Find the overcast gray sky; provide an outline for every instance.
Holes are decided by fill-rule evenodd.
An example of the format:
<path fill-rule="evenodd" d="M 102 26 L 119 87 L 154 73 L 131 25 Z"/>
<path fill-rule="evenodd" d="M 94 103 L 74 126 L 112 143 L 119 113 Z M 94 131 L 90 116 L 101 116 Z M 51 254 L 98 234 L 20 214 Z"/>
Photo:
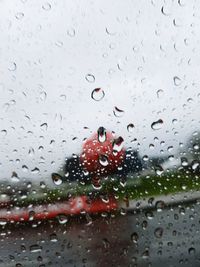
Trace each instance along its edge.
<path fill-rule="evenodd" d="M 200 98 L 200 1 L 184 0 L 175 1 L 120 0 L 78 1 L 53 0 L 47 1 L 37 0 L 0 0 L 0 135 L 0 178 L 10 178 L 12 171 L 16 171 L 20 177 L 47 177 L 60 166 L 66 156 L 80 151 L 83 138 L 91 135 L 99 126 L 103 126 L 123 136 L 127 146 L 137 147 L 140 142 L 139 150 L 140 155 L 159 155 L 161 149 L 167 154 L 174 154 L 180 142 L 184 142 L 189 135 L 199 128 Z M 104 98 L 98 102 L 91 98 L 92 90 L 101 87 L 105 93 Z M 160 130 L 152 130 L 151 123 L 160 119 L 164 120 Z M 125 111 L 121 117 L 117 117 L 112 113 L 115 106 Z M 131 122 L 135 126 L 132 132 L 127 132 L 127 126 Z M 173 151 L 167 152 L 167 146 L 175 146 Z M 30 173 L 36 167 L 40 169 L 40 173 Z M 151 143 L 156 147 L 152 150 L 148 148 Z M 160 141 L 165 141 L 165 145 L 161 146 Z M 130 142 L 136 137 L 138 142 Z M 28 170 L 22 168 L 23 164 L 27 166 Z M 88 77 L 89 81 L 85 78 L 89 74 L 94 75 Z M 154 137 L 159 137 L 158 141 L 154 141 Z"/>

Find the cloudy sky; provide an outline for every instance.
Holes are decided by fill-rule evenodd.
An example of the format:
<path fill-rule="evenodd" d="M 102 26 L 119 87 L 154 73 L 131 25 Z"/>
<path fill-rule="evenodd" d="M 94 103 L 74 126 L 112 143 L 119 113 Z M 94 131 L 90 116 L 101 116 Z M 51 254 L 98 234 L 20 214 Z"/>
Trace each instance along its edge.
<path fill-rule="evenodd" d="M 20 177 L 47 177 L 61 166 L 65 157 L 80 151 L 83 138 L 90 136 L 99 126 L 103 126 L 123 136 L 127 147 L 131 146 L 139 149 L 140 155 L 160 155 L 160 149 L 166 155 L 176 153 L 180 142 L 184 142 L 193 132 L 199 129 L 200 97 L 200 1 L 194 1 L 125 0 L 81 1 L 60 0 L 40 1 L 28 0 L 0 0 L 0 137 L 0 178 L 10 179 L 12 171 L 16 171 Z M 99 102 L 92 99 L 91 94 L 95 88 L 102 88 L 105 95 Z M 161 119 L 163 123 L 159 129 L 152 129 L 150 124 Z M 134 123 L 134 128 L 128 131 L 126 126 Z M 100 91 L 94 98 L 100 98 L 104 94 Z M 115 107 L 125 112 L 113 112 Z M 168 146 L 173 146 L 174 150 L 167 151 Z M 154 145 L 153 149 L 148 148 L 150 144 Z M 32 172 L 37 167 L 40 171 Z"/>

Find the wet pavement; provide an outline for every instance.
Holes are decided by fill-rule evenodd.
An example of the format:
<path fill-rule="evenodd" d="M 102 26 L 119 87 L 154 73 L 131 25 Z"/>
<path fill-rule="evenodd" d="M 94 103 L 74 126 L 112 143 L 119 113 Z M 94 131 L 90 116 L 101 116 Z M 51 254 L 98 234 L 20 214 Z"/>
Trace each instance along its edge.
<path fill-rule="evenodd" d="M 82 218 L 71 218 L 64 224 L 60 224 L 58 221 L 34 222 L 24 225 L 10 225 L 1 226 L 0 235 L 0 267 L 12 266 L 16 267 L 27 266 L 36 266 L 40 267 L 53 266 L 97 266 L 101 267 L 112 266 L 117 266 L 158 267 L 156 266 L 168 267 L 187 266 L 196 267 L 200 267 L 200 203 L 196 201 L 193 203 L 187 203 L 165 208 L 161 205 L 157 205 L 157 210 L 153 209 L 133 211 L 126 214 L 122 209 L 120 215 L 103 213 L 101 216 L 93 217 L 82 215 Z"/>

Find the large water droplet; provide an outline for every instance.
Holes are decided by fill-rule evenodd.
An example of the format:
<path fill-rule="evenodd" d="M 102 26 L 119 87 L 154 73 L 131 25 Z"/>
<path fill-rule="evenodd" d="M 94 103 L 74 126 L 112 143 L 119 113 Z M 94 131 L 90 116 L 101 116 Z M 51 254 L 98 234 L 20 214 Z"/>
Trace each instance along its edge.
<path fill-rule="evenodd" d="M 102 90 L 104 89 L 98 88 L 97 88 L 93 90 L 91 94 L 91 98 L 96 101 L 99 101 L 103 99 L 105 95 L 104 91 Z"/>
<path fill-rule="evenodd" d="M 115 106 L 113 112 L 116 117 L 122 117 L 124 114 L 124 110 L 120 109 L 119 108 Z"/>
<path fill-rule="evenodd" d="M 106 141 L 106 129 L 103 127 L 99 127 L 98 132 L 97 130 L 98 136 L 98 141 L 102 143 Z"/>
<path fill-rule="evenodd" d="M 52 179 L 55 185 L 61 185 L 63 181 L 62 178 L 62 176 L 56 173 L 52 173 Z"/>
<path fill-rule="evenodd" d="M 158 130 L 162 128 L 163 122 L 163 121 L 164 120 L 160 119 L 156 121 L 151 124 L 151 128 L 154 130 Z"/>

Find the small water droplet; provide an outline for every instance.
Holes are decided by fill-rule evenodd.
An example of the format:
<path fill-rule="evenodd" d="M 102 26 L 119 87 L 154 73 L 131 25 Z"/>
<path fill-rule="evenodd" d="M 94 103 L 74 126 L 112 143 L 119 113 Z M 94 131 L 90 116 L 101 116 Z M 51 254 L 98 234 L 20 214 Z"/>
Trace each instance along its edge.
<path fill-rule="evenodd" d="M 163 228 L 159 227 L 155 229 L 154 234 L 156 238 L 161 238 L 163 234 Z"/>
<path fill-rule="evenodd" d="M 137 243 L 139 238 L 138 234 L 135 232 L 131 234 L 131 238 L 132 242 Z"/>
<path fill-rule="evenodd" d="M 148 155 L 144 155 L 142 159 L 144 160 L 142 161 L 148 161 L 149 159 Z"/>
<path fill-rule="evenodd" d="M 57 242 L 58 240 L 58 238 L 56 234 L 54 233 L 50 235 L 50 241 L 53 242 Z"/>
<path fill-rule="evenodd" d="M 35 167 L 35 168 L 31 170 L 31 173 L 36 174 L 38 174 L 40 172 L 39 168 Z"/>
<path fill-rule="evenodd" d="M 24 172 L 28 172 L 28 168 L 25 164 L 24 166 L 23 164 L 22 169 Z"/>
<path fill-rule="evenodd" d="M 120 136 L 121 137 L 119 137 L 113 141 L 113 154 L 116 154 L 122 150 L 123 146 L 124 139 Z"/>
<path fill-rule="evenodd" d="M 124 110 L 120 109 L 119 108 L 115 106 L 113 112 L 116 117 L 122 117 L 124 114 Z"/>
<path fill-rule="evenodd" d="M 162 5 L 161 12 L 162 14 L 166 16 L 169 16 L 170 14 L 168 10 L 167 11 L 167 7 L 163 6 Z"/>
<path fill-rule="evenodd" d="M 76 33 L 74 28 L 69 28 L 67 31 L 67 35 L 71 37 L 74 37 Z"/>
<path fill-rule="evenodd" d="M 195 170 L 196 170 L 199 165 L 199 162 L 195 160 L 192 162 L 192 169 Z"/>
<path fill-rule="evenodd" d="M 51 9 L 51 4 L 47 2 L 44 4 L 43 3 L 42 9 L 46 11 L 52 10 Z"/>
<path fill-rule="evenodd" d="M 160 176 L 160 174 L 161 176 L 164 171 L 161 165 L 157 165 L 156 164 L 155 169 L 156 174 Z"/>
<path fill-rule="evenodd" d="M 62 176 L 56 173 L 52 173 L 52 179 L 55 185 L 61 185 L 63 181 L 62 178 Z"/>
<path fill-rule="evenodd" d="M 30 248 L 30 252 L 34 253 L 41 252 L 42 251 L 42 247 L 36 244 L 35 245 L 31 245 Z"/>
<path fill-rule="evenodd" d="M 96 82 L 95 81 L 95 76 L 91 74 L 87 74 L 85 77 L 86 81 L 90 83 Z"/>
<path fill-rule="evenodd" d="M 16 12 L 16 16 L 15 14 L 16 19 L 20 20 L 24 17 L 24 13 L 20 12 L 18 12 L 17 14 Z"/>
<path fill-rule="evenodd" d="M 160 119 L 156 121 L 151 124 L 151 128 L 154 130 L 158 130 L 162 128 L 163 122 L 163 121 L 164 120 Z"/>
<path fill-rule="evenodd" d="M 7 219 L 5 218 L 0 218 L 0 225 L 3 226 L 7 224 Z"/>
<path fill-rule="evenodd" d="M 191 255 L 194 255 L 196 252 L 195 248 L 192 247 L 188 249 L 188 253 Z"/>
<path fill-rule="evenodd" d="M 99 157 L 99 161 L 101 165 L 105 167 L 109 164 L 108 157 L 105 155 L 100 155 Z"/>
<path fill-rule="evenodd" d="M 60 214 L 59 216 L 58 214 L 58 220 L 60 224 L 66 224 L 68 221 L 68 217 L 65 215 L 64 214 Z"/>
<path fill-rule="evenodd" d="M 48 124 L 46 123 L 44 123 L 40 125 L 40 128 L 44 131 L 45 129 L 45 132 L 48 128 Z"/>
<path fill-rule="evenodd" d="M 102 90 L 104 89 L 98 88 L 97 88 L 93 90 L 91 94 L 91 98 L 96 101 L 99 101 L 103 99 L 105 95 L 104 91 Z"/>
<path fill-rule="evenodd" d="M 157 98 L 161 98 L 163 95 L 164 91 L 161 89 L 157 90 L 157 91 L 156 95 L 157 93 Z"/>
<path fill-rule="evenodd" d="M 7 130 L 3 129 L 5 130 L 1 130 L 1 134 L 2 136 L 6 136 L 7 134 Z"/>
<path fill-rule="evenodd" d="M 135 124 L 131 123 L 127 125 L 127 128 L 128 132 L 131 132 L 129 133 L 133 132 L 134 126 L 134 125 Z"/>
<path fill-rule="evenodd" d="M 17 64 L 14 62 L 10 62 L 8 68 L 9 71 L 15 71 L 17 68 Z"/>
<path fill-rule="evenodd" d="M 98 136 L 98 141 L 102 143 L 106 141 L 107 136 L 106 135 L 106 129 L 103 127 L 99 127 L 98 132 L 97 130 Z"/>
<path fill-rule="evenodd" d="M 30 211 L 29 214 L 29 221 L 33 221 L 34 220 L 35 212 L 34 211 Z"/>
<path fill-rule="evenodd" d="M 175 76 L 173 77 L 174 85 L 177 86 L 181 85 L 181 79 L 177 76 Z"/>

